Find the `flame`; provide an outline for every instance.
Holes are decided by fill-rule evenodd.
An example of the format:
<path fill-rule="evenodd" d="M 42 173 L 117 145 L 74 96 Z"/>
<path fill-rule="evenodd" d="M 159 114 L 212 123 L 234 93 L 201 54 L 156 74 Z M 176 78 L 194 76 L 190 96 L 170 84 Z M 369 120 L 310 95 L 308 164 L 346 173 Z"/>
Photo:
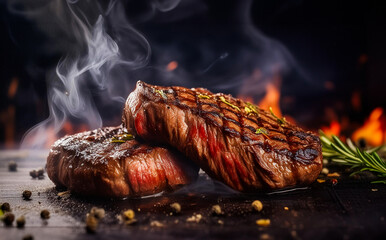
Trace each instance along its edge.
<path fill-rule="evenodd" d="M 168 64 L 166 67 L 166 70 L 169 71 L 174 71 L 178 66 L 178 62 L 176 61 L 172 61 L 169 63 Z"/>
<path fill-rule="evenodd" d="M 383 109 L 379 107 L 372 111 L 369 117 L 365 122 L 363 126 L 358 129 L 353 133 L 352 138 L 353 140 L 357 141 L 361 139 L 364 139 L 369 145 L 376 146 L 384 144 L 386 139 L 386 119 L 384 114 L 383 116 Z"/>
<path fill-rule="evenodd" d="M 268 83 L 266 87 L 266 94 L 264 98 L 262 99 L 258 105 L 261 108 L 265 109 L 269 109 L 269 107 L 272 107 L 272 109 L 275 115 L 279 117 L 282 117 L 282 115 L 280 107 L 280 93 L 279 84 Z"/>
<path fill-rule="evenodd" d="M 330 124 L 330 126 L 326 127 L 321 127 L 322 131 L 328 136 L 330 136 L 334 135 L 339 136 L 341 131 L 341 126 L 339 122 L 334 120 Z"/>
<path fill-rule="evenodd" d="M 8 89 L 8 97 L 11 99 L 13 99 L 17 91 L 18 87 L 19 84 L 18 79 L 19 78 L 16 77 L 12 78 L 10 85 Z"/>

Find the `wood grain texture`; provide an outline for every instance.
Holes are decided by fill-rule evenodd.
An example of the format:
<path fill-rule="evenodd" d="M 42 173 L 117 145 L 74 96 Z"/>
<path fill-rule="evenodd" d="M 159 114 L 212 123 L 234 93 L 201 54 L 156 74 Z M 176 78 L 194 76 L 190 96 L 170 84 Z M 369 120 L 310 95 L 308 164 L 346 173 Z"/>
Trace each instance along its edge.
<path fill-rule="evenodd" d="M 252 195 L 238 194 L 229 190 L 221 184 L 210 180 L 205 174 L 201 174 L 197 183 L 168 195 L 161 195 L 139 199 L 92 199 L 73 196 L 59 199 L 53 183 L 46 177 L 42 180 L 34 180 L 29 175 L 30 170 L 45 166 L 44 152 L 33 157 L 11 155 L 0 151 L 0 203 L 9 202 L 16 218 L 22 215 L 26 216 L 26 226 L 22 229 L 17 229 L 15 222 L 12 227 L 0 226 L 0 239 L 20 239 L 27 234 L 32 234 L 35 239 L 125 239 L 228 239 L 232 238 L 243 239 L 381 239 L 386 236 L 386 186 L 379 184 L 371 184 L 367 181 L 352 180 L 343 176 L 334 187 L 327 180 L 324 184 L 314 183 L 310 188 L 280 193 L 269 194 L 265 193 Z M 101 221 L 96 234 L 87 234 L 84 228 L 85 215 L 94 205 L 106 209 L 106 217 Z M 135 225 L 127 226 L 120 224 L 116 216 L 128 208 L 135 210 L 137 222 Z M 180 215 L 171 215 L 170 203 L 179 202 L 183 208 Z M 251 204 L 256 199 L 261 200 L 264 206 L 261 212 L 252 211 Z M 211 207 L 218 203 L 224 212 L 224 216 L 212 216 Z M 256 219 L 267 218 L 271 220 L 271 225 L 267 227 L 256 226 Z M 8 172 L 7 165 L 10 160 L 15 160 L 19 166 L 17 172 Z M 51 214 L 50 220 L 40 220 L 40 212 L 47 208 Z M 24 201 L 21 197 L 23 190 L 32 190 L 31 201 Z M 203 218 L 198 222 L 187 222 L 188 218 L 200 213 Z M 160 227 L 150 226 L 153 221 L 158 221 L 164 226 Z"/>

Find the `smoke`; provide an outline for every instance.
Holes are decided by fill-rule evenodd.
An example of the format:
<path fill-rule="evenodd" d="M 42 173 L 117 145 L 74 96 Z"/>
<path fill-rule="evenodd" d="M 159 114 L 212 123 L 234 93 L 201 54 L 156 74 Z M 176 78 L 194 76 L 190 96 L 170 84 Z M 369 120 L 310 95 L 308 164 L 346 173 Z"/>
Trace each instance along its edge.
<path fill-rule="evenodd" d="M 48 104 L 50 113 L 49 118 L 35 126 L 27 132 L 21 145 L 22 148 L 36 148 L 49 147 L 53 139 L 61 130 L 66 121 L 81 123 L 92 129 L 101 127 L 103 123 L 102 118 L 94 101 L 97 94 L 105 106 L 122 109 L 128 90 L 135 83 L 134 79 L 125 79 L 129 72 L 142 67 L 148 63 L 150 54 L 150 45 L 143 36 L 131 27 L 123 12 L 123 8 L 118 2 L 112 1 L 105 7 L 99 6 L 86 11 L 82 11 L 83 6 L 76 1 L 68 1 L 64 5 L 62 0 L 54 3 L 49 3 L 38 10 L 19 11 L 12 7 L 14 13 L 22 14 L 35 20 L 39 23 L 44 15 L 43 11 L 52 10 L 56 19 L 64 34 L 69 34 L 69 39 L 75 40 L 73 47 L 59 62 L 54 73 L 50 73 L 48 77 Z M 105 31 L 108 27 L 116 41 Z M 49 29 L 44 29 L 49 34 L 55 34 Z M 59 23 L 69 20 L 68 25 Z M 110 25 L 106 24 L 105 20 L 110 21 Z M 87 8 L 93 3 L 88 2 Z M 116 73 L 125 73 L 120 75 Z"/>
<path fill-rule="evenodd" d="M 50 114 L 48 118 L 31 129 L 26 133 L 21 148 L 47 148 L 60 135 L 64 125 L 69 121 L 92 129 L 106 125 L 119 123 L 124 101 L 139 79 L 150 83 L 162 85 L 177 85 L 189 87 L 205 87 L 215 92 L 219 91 L 238 95 L 249 96 L 255 99 L 260 98 L 264 95 L 266 86 L 274 76 L 283 75 L 294 69 L 304 75 L 289 51 L 280 42 L 266 36 L 253 25 L 251 14 L 252 1 L 233 2 L 224 14 L 226 20 L 210 15 L 212 9 L 217 7 L 218 2 L 189 0 L 120 1 L 63 0 L 8 0 L 9 11 L 15 15 L 21 16 L 34 23 L 48 40 L 37 46 L 43 54 L 54 52 L 63 55 L 56 68 L 47 72 L 48 104 Z M 142 31 L 147 33 L 146 37 L 136 29 L 139 23 Z M 172 61 L 175 68 L 167 68 Z M 130 13 L 136 16 L 129 18 Z"/>

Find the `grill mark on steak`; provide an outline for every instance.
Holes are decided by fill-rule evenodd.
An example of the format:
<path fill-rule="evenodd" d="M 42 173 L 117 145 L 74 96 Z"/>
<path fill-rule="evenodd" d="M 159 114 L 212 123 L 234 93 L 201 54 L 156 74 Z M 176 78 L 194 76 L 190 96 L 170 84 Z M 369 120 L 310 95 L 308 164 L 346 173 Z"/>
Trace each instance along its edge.
<path fill-rule="evenodd" d="M 194 180 L 198 174 L 198 167 L 189 161 L 186 161 L 185 157 L 175 151 L 164 148 L 143 143 L 140 139 L 127 140 L 122 143 L 112 142 L 112 137 L 127 134 L 127 130 L 123 126 L 117 127 L 107 127 L 64 137 L 55 142 L 51 150 L 47 159 L 47 173 L 50 179 L 57 185 L 66 187 L 73 192 L 84 195 L 92 195 L 108 197 L 127 197 L 148 195 L 163 191 L 173 190 Z"/>
<path fill-rule="evenodd" d="M 172 145 L 177 148 L 199 164 L 209 175 L 240 191 L 251 191 L 264 188 L 275 189 L 291 186 L 308 184 L 315 180 L 322 167 L 321 147 L 319 138 L 311 132 L 305 132 L 301 129 L 289 123 L 279 124 L 277 119 L 270 113 L 257 107 L 257 113 L 247 113 L 245 107 L 249 106 L 246 102 L 221 93 L 214 94 L 204 89 L 188 89 L 181 87 L 168 87 L 152 86 L 138 81 L 136 90 L 128 97 L 124 112 L 127 126 L 132 126 L 131 122 L 141 119 L 143 129 L 139 129 L 138 134 L 148 140 L 153 140 Z M 202 128 L 208 139 L 203 139 L 196 133 Z M 269 134 L 256 134 L 257 128 L 265 128 Z M 166 98 L 158 91 L 167 92 Z M 200 98 L 199 94 L 207 95 Z M 175 127 L 171 122 L 177 123 Z M 179 115 L 185 116 L 180 118 Z"/>

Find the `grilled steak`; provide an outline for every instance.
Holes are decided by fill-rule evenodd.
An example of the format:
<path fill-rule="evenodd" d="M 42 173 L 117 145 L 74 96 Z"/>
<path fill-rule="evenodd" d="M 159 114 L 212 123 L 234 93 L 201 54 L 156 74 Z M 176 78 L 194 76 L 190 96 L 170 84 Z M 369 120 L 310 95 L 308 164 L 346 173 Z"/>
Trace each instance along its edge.
<path fill-rule="evenodd" d="M 121 127 L 107 127 L 64 137 L 56 141 L 51 150 L 47 160 L 47 173 L 50 179 L 57 185 L 66 187 L 73 192 L 85 195 L 91 195 L 111 197 L 143 196 L 160 192 L 167 190 L 172 190 L 189 183 L 197 177 L 198 172 L 198 168 L 179 153 L 162 147 L 156 147 L 142 143 L 128 134 L 126 129 Z"/>
<path fill-rule="evenodd" d="M 262 189 L 272 190 L 299 185 L 306 185 L 311 183 L 316 179 L 322 168 L 322 157 L 320 140 L 316 135 L 310 132 L 306 132 L 282 119 L 277 118 L 274 114 L 261 109 L 251 104 L 221 93 L 214 94 L 204 88 L 190 89 L 179 87 L 167 87 L 153 86 L 139 81 L 135 90 L 129 96 L 126 102 L 123 117 L 123 121 L 128 128 L 136 131 L 139 136 L 148 141 L 155 141 L 173 146 L 197 163 L 207 174 L 216 179 L 239 191 L 252 192 Z"/>

